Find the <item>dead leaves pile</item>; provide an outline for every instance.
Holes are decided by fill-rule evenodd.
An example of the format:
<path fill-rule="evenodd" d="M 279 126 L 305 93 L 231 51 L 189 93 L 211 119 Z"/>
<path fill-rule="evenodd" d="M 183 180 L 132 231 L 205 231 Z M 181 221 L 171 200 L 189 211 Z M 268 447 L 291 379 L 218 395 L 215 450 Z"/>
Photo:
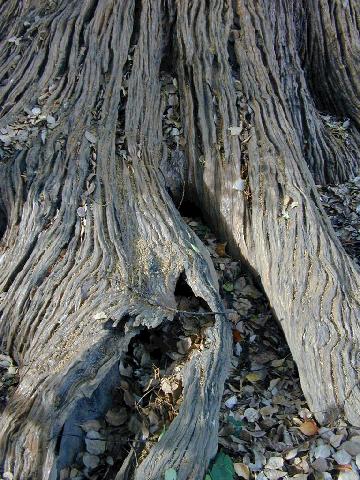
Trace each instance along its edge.
<path fill-rule="evenodd" d="M 208 247 L 217 272 L 224 302 L 233 325 L 233 368 L 225 386 L 220 417 L 219 444 L 220 453 L 229 457 L 226 461 L 222 458 L 220 464 L 228 466 L 209 470 L 207 480 L 233 479 L 240 478 L 246 479 L 271 480 L 294 478 L 302 480 L 338 478 L 342 480 L 359 480 L 360 456 L 360 430 L 349 426 L 335 417 L 332 425 L 320 428 L 308 408 L 302 393 L 296 367 L 280 328 L 273 317 L 266 298 L 244 271 L 240 263 L 233 260 L 226 253 L 226 244 L 218 242 L 201 220 L 188 219 L 188 223 Z M 214 465 L 219 461 L 216 456 Z M 233 465 L 230 469 L 229 459 Z"/>
<path fill-rule="evenodd" d="M 334 228 L 337 235 L 348 254 L 360 265 L 360 177 L 357 177 L 346 183 L 334 186 L 318 187 L 318 189 L 323 206 Z"/>

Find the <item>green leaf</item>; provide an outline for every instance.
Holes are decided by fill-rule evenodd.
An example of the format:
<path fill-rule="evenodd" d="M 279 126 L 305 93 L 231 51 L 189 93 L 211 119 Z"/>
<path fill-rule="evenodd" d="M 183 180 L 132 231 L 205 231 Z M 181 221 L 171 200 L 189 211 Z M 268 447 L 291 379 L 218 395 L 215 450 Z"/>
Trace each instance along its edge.
<path fill-rule="evenodd" d="M 176 480 L 177 478 L 177 473 L 175 469 L 171 468 L 169 469 L 167 469 L 165 473 L 165 480 Z"/>
<path fill-rule="evenodd" d="M 227 419 L 229 424 L 230 424 L 233 426 L 235 435 L 239 435 L 242 429 L 243 425 L 243 424 L 240 420 L 236 420 L 234 417 L 229 415 Z"/>
<path fill-rule="evenodd" d="M 233 480 L 235 473 L 233 463 L 230 457 L 222 452 L 219 452 L 216 457 L 213 465 L 211 469 L 210 474 L 212 480 Z"/>
<path fill-rule="evenodd" d="M 233 283 L 229 282 L 225 282 L 227 283 L 224 283 L 223 288 L 226 292 L 232 292 L 234 289 L 234 287 Z"/>
<path fill-rule="evenodd" d="M 212 480 L 210 475 L 208 474 L 207 473 L 204 480 Z"/>

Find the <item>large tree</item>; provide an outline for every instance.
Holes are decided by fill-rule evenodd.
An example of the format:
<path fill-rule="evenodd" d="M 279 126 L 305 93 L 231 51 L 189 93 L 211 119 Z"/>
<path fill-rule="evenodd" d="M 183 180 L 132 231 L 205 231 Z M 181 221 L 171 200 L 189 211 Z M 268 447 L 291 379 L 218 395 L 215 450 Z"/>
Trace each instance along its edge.
<path fill-rule="evenodd" d="M 201 478 L 217 448 L 217 416 L 231 350 L 230 331 L 209 255 L 200 241 L 184 222 L 177 207 L 185 201 L 192 202 L 217 232 L 258 277 L 284 332 L 297 365 L 305 397 L 320 423 L 337 414 L 356 426 L 360 426 L 359 271 L 342 248 L 320 203 L 315 185 L 344 181 L 358 172 L 360 153 L 360 9 L 357 0 L 82 0 L 2 0 L 0 7 L 0 117 L 1 301 L 0 332 L 4 348 L 19 364 L 20 381 L 2 415 L 0 429 L 0 458 L 5 470 L 10 470 L 16 479 L 57 479 L 61 468 L 72 460 L 78 437 L 60 433 L 76 431 L 77 421 L 100 388 L 107 392 L 118 377 L 110 374 L 127 351 L 130 340 L 143 329 L 152 329 L 172 321 L 177 308 L 174 293 L 180 275 L 214 313 L 214 325 L 207 329 L 207 348 L 192 355 L 184 371 L 182 407 L 165 434 L 135 471 L 133 479 L 159 479 L 173 465 L 180 480 Z M 174 78 L 170 96 L 163 93 L 163 78 Z M 99 415 L 105 406 L 99 400 L 91 411 Z M 179 116 L 172 126 L 168 107 Z"/>

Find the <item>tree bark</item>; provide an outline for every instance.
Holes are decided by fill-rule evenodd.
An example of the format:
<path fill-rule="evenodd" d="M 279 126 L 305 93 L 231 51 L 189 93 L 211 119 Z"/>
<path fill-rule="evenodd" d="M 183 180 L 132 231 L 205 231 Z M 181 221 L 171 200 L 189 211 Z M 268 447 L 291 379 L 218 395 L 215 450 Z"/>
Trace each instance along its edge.
<path fill-rule="evenodd" d="M 231 351 L 230 333 L 211 261 L 205 247 L 183 221 L 176 207 L 186 198 L 197 204 L 206 218 L 257 275 L 282 326 L 299 371 L 304 393 L 319 422 L 325 422 L 335 412 L 354 425 L 360 426 L 359 358 L 359 271 L 342 248 L 320 204 L 315 184 L 342 181 L 358 173 L 360 144 L 359 127 L 359 80 L 355 74 L 359 61 L 359 8 L 356 2 L 306 2 L 306 7 L 290 0 L 262 1 L 197 0 L 192 2 L 133 0 L 22 2 L 10 0 L 1 5 L 0 93 L 2 141 L 0 208 L 3 213 L 0 283 L 2 292 L 0 333 L 4 347 L 20 366 L 20 382 L 1 418 L 0 457 L 4 470 L 10 470 L 15 478 L 58 479 L 61 468 L 71 463 L 78 444 L 78 423 L 106 410 L 105 392 L 109 391 L 118 377 L 110 374 L 127 351 L 130 340 L 144 328 L 151 329 L 174 320 L 176 283 L 183 272 L 194 294 L 204 300 L 214 314 L 214 326 L 207 329 L 207 348 L 191 357 L 184 372 L 182 409 L 165 434 L 133 474 L 134 479 L 160 479 L 167 468 L 175 467 L 179 479 L 201 479 L 217 448 L 217 416 Z M 181 127 L 175 141 L 168 136 L 164 119 L 167 106 L 162 90 L 163 76 L 175 77 Z M 350 126 L 337 135 L 324 122 L 323 114 L 350 118 Z"/>

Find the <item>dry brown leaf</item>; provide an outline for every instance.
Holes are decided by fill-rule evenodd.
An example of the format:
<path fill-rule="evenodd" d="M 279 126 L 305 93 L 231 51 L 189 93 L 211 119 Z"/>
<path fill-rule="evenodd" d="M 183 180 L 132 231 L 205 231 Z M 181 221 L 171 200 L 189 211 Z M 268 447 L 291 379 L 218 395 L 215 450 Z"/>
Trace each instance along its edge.
<path fill-rule="evenodd" d="M 334 468 L 339 471 L 345 472 L 350 471 L 352 471 L 352 466 L 348 464 L 344 464 L 346 465 L 336 465 Z"/>
<path fill-rule="evenodd" d="M 227 242 L 223 243 L 218 243 L 215 248 L 216 253 L 221 257 L 225 257 L 227 256 L 225 250 L 225 248 L 227 244 Z"/>
<path fill-rule="evenodd" d="M 238 330 L 234 329 L 233 330 L 233 338 L 234 342 L 241 342 L 242 338 L 242 337 L 241 333 Z"/>
<path fill-rule="evenodd" d="M 314 420 L 310 419 L 311 420 L 307 420 L 302 423 L 299 428 L 302 433 L 307 436 L 312 436 L 317 434 L 319 429 L 318 426 Z"/>

